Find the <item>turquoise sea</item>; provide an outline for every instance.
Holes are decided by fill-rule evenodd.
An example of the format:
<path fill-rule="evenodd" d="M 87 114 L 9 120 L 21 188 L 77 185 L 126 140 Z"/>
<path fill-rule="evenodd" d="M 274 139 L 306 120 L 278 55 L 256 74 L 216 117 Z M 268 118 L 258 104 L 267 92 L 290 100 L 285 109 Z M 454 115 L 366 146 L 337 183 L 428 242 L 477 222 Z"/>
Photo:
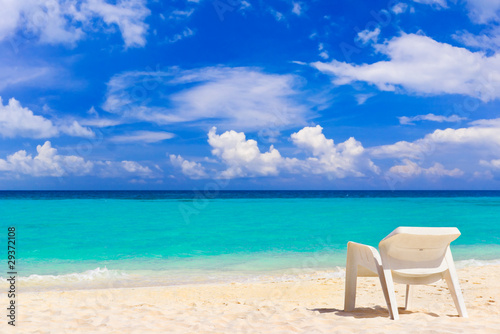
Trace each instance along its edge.
<path fill-rule="evenodd" d="M 398 226 L 457 226 L 463 235 L 451 244 L 457 266 L 500 263 L 500 191 L 469 192 L 465 191 L 247 191 L 179 192 L 138 191 L 74 192 L 5 192 L 0 192 L 0 246 L 4 251 L 4 262 L 0 276 L 7 276 L 7 227 L 16 228 L 16 269 L 21 278 L 20 287 L 27 290 L 190 284 L 202 282 L 250 280 L 308 275 L 341 275 L 345 265 L 346 245 L 350 240 L 377 246 L 378 242 Z"/>

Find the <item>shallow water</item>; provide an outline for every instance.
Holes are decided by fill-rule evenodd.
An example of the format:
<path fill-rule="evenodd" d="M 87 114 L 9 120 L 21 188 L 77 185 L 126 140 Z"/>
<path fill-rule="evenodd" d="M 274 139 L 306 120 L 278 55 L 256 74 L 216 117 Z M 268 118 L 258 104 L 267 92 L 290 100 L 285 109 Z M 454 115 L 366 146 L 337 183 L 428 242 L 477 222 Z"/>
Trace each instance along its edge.
<path fill-rule="evenodd" d="M 222 192 L 207 194 L 188 192 L 0 192 L 1 229 L 4 234 L 0 246 L 6 250 L 7 226 L 16 227 L 16 246 L 17 270 L 26 286 L 104 286 L 112 281 L 114 285 L 133 286 L 176 284 L 220 280 L 253 279 L 271 274 L 280 276 L 292 273 L 313 273 L 317 271 L 340 272 L 334 268 L 345 266 L 346 243 L 351 240 L 376 246 L 380 240 L 398 226 L 457 226 L 463 235 L 452 243 L 452 250 L 456 261 L 475 260 L 495 262 L 500 256 L 500 192 L 309 192 Z"/>

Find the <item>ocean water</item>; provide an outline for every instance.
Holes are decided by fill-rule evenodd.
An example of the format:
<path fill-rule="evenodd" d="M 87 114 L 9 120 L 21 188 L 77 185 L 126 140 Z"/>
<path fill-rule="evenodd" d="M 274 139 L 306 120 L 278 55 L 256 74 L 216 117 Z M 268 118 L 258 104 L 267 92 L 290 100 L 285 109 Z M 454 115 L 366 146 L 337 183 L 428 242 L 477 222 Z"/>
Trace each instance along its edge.
<path fill-rule="evenodd" d="M 0 246 L 4 251 L 4 262 L 0 276 L 7 276 L 7 227 L 14 226 L 16 230 L 16 267 L 22 289 L 28 290 L 188 284 L 203 282 L 274 279 L 287 279 L 304 275 L 339 276 L 344 268 L 347 242 L 351 240 L 375 246 L 384 237 L 398 226 L 457 226 L 462 234 L 452 245 L 452 253 L 459 266 L 494 263 L 500 264 L 500 192 L 412 191 L 403 192 L 377 191 L 265 191 L 259 192 L 226 191 L 209 193 L 191 192 L 0 192 Z"/>

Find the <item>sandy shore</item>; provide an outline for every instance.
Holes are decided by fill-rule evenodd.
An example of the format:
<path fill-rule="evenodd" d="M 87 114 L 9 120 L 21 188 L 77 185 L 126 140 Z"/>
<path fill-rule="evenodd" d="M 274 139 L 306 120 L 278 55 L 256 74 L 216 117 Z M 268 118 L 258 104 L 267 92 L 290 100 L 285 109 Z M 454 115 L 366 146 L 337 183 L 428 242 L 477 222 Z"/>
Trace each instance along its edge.
<path fill-rule="evenodd" d="M 314 278 L 276 282 L 212 284 L 181 286 L 36 292 L 21 293 L 17 300 L 17 317 L 15 329 L 7 325 L 7 317 L 3 315 L 0 327 L 0 333 L 327 333 L 500 333 L 500 266 L 468 267 L 458 271 L 469 315 L 468 319 L 458 317 L 451 298 L 444 282 L 426 286 L 417 286 L 414 295 L 413 309 L 406 311 L 401 308 L 404 304 L 404 285 L 396 285 L 401 317 L 399 321 L 390 321 L 378 280 L 373 278 L 359 278 L 357 308 L 353 313 L 343 312 L 344 278 Z M 6 293 L 1 293 L 2 306 L 8 303 Z"/>

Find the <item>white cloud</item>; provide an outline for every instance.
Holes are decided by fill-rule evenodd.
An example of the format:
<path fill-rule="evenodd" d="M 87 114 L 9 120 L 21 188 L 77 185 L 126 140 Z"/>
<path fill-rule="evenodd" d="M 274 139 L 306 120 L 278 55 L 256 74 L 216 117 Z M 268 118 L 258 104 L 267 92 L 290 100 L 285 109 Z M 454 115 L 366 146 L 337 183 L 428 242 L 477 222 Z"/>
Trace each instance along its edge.
<path fill-rule="evenodd" d="M 363 44 L 367 44 L 371 42 L 375 44 L 378 40 L 378 35 L 379 37 L 381 31 L 378 27 L 373 30 L 365 29 L 367 30 L 360 31 L 357 35 L 357 40 L 361 42 Z"/>
<path fill-rule="evenodd" d="M 374 147 L 369 149 L 371 157 L 383 158 L 392 157 L 401 158 L 422 159 L 427 156 L 438 150 L 450 152 L 456 151 L 458 147 L 467 148 L 470 156 L 475 152 L 479 152 L 485 150 L 492 154 L 500 154 L 500 119 L 495 120 L 481 121 L 474 122 L 472 126 L 465 128 L 453 129 L 449 128 L 442 130 L 438 129 L 422 138 L 412 142 L 402 141 L 393 144 Z"/>
<path fill-rule="evenodd" d="M 376 95 L 374 94 L 357 94 L 355 97 L 358 104 L 358 105 L 362 105 L 363 104 L 370 98 Z"/>
<path fill-rule="evenodd" d="M 179 34 L 174 35 L 172 38 L 168 39 L 168 43 L 175 43 L 179 41 L 184 38 L 189 37 L 194 35 L 194 33 L 190 28 L 186 28 Z"/>
<path fill-rule="evenodd" d="M 132 174 L 141 176 L 145 177 L 149 177 L 151 176 L 153 172 L 152 171 L 149 167 L 145 166 L 143 166 L 137 162 L 133 161 L 128 161 L 126 160 L 121 162 L 121 167 L 122 165 L 123 169 Z"/>
<path fill-rule="evenodd" d="M 95 136 L 93 131 L 80 125 L 77 121 L 66 123 L 55 124 L 42 116 L 36 115 L 29 109 L 21 106 L 20 102 L 13 98 L 9 100 L 8 104 L 4 105 L 0 96 L 0 135 L 9 138 L 17 137 L 40 138 L 48 138 L 58 136 L 62 133 L 72 136 L 91 138 Z"/>
<path fill-rule="evenodd" d="M 181 168 L 182 173 L 192 179 L 198 179 L 207 178 L 208 176 L 206 172 L 204 167 L 200 163 L 192 162 L 194 161 L 189 161 L 181 157 L 181 155 L 177 155 L 173 155 L 173 154 L 169 156 L 171 164 L 177 167 Z"/>
<path fill-rule="evenodd" d="M 134 143 L 139 142 L 152 143 L 161 141 L 172 138 L 175 136 L 173 133 L 165 132 L 141 131 L 136 131 L 129 134 L 116 136 L 112 137 L 110 140 L 114 142 L 121 143 Z"/>
<path fill-rule="evenodd" d="M 109 81 L 105 104 L 101 107 L 106 111 L 122 115 L 128 119 L 151 122 L 159 124 L 185 123 L 203 125 L 216 122 L 220 128 L 255 131 L 265 127 L 286 128 L 306 124 L 306 118 L 311 116 L 310 108 L 300 100 L 304 98 L 297 88 L 302 84 L 301 78 L 293 75 L 283 75 L 263 73 L 260 69 L 241 67 L 234 68 L 224 67 L 209 67 L 193 70 L 181 70 L 173 67 L 166 71 L 136 72 L 126 72 L 115 76 Z"/>
<path fill-rule="evenodd" d="M 261 153 L 255 140 L 246 140 L 245 134 L 236 132 L 232 130 L 219 135 L 216 134 L 216 128 L 212 127 L 208 135 L 208 142 L 212 148 L 212 154 L 222 160 L 229 167 L 219 175 L 222 178 L 230 178 L 252 176 L 260 176 L 277 175 L 279 172 L 279 166 L 283 163 L 283 159 L 278 151 L 271 145 L 269 152 Z"/>
<path fill-rule="evenodd" d="M 247 138 L 244 132 L 228 131 L 218 134 L 215 127 L 208 132 L 208 141 L 214 159 L 204 157 L 204 161 L 215 165 L 220 164 L 218 168 L 208 172 L 202 164 L 187 160 L 180 156 L 170 155 L 170 160 L 173 165 L 181 169 L 183 174 L 194 179 L 214 177 L 228 179 L 246 177 L 276 176 L 284 174 L 295 175 L 323 175 L 331 179 L 335 179 L 383 176 L 389 181 L 423 177 L 434 179 L 445 177 L 461 178 L 466 174 L 476 177 L 489 177 L 490 173 L 473 170 L 479 165 L 496 170 L 500 169 L 500 159 L 487 157 L 500 157 L 500 119 L 474 121 L 469 128 L 437 130 L 413 142 L 402 141 L 391 145 L 378 146 L 365 149 L 361 143 L 352 137 L 338 144 L 324 136 L 322 126 L 306 127 L 290 135 L 291 143 L 300 150 L 295 152 L 296 156 L 288 157 L 284 156 L 272 145 L 263 150 L 255 140 Z M 371 159 L 380 159 L 395 158 L 402 160 L 400 164 L 386 166 L 385 173 Z"/>
<path fill-rule="evenodd" d="M 0 11 L 0 41 L 14 35 L 18 31 L 27 32 L 36 36 L 41 43 L 54 44 L 66 44 L 73 45 L 85 36 L 85 31 L 96 31 L 98 26 L 91 26 L 95 20 L 100 20 L 110 27 L 117 26 L 127 47 L 135 47 L 144 46 L 146 42 L 145 36 L 148 27 L 144 20 L 150 13 L 146 6 L 145 0 L 119 0 L 115 4 L 100 0 L 85 0 L 81 2 L 74 0 L 55 0 L 49 1 L 39 0 L 7 1 L 3 0 L 2 5 L 2 11 Z"/>
<path fill-rule="evenodd" d="M 486 24 L 492 22 L 500 22 L 500 2 L 495 0 L 466 0 L 469 11 L 469 15 L 472 21 L 476 23 L 482 24 Z"/>
<path fill-rule="evenodd" d="M 94 118 L 90 119 L 82 119 L 80 123 L 84 125 L 89 126 L 101 128 L 116 126 L 124 123 L 124 121 L 122 120 L 115 119 L 97 118 Z"/>
<path fill-rule="evenodd" d="M 330 178 L 363 177 L 366 172 L 379 174 L 380 170 L 365 154 L 361 143 L 352 138 L 336 146 L 332 140 L 325 137 L 320 126 L 306 127 L 291 136 L 293 143 L 311 156 L 303 160 L 295 158 L 282 157 L 279 151 L 272 144 L 266 152 L 261 152 L 256 141 L 251 139 L 247 139 L 244 133 L 231 130 L 218 135 L 214 126 L 208 133 L 208 142 L 212 149 L 212 154 L 224 164 L 226 169 L 217 173 L 216 177 L 223 178 L 253 177 L 264 176 L 277 176 L 283 171 L 294 174 L 322 174 Z M 174 165 L 181 166 L 185 175 L 193 174 L 200 178 L 207 176 L 202 166 L 185 160 L 179 156 L 171 155 L 170 159 Z M 191 169 L 202 172 L 190 172 Z"/>
<path fill-rule="evenodd" d="M 0 59 L 0 90 L 17 85 L 33 86 L 31 85 L 38 84 L 42 81 L 45 88 L 50 82 L 50 78 L 56 76 L 58 71 L 53 68 L 44 66 L 17 66 L 11 61 L 7 61 L 4 59 Z"/>
<path fill-rule="evenodd" d="M 406 178 L 410 178 L 422 175 L 432 177 L 440 177 L 444 176 L 457 177 L 464 175 L 464 172 L 457 168 L 450 170 L 445 169 L 443 165 L 439 163 L 436 163 L 432 166 L 428 168 L 424 168 L 420 166 L 416 163 L 408 159 L 403 160 L 404 165 L 395 165 L 389 169 L 389 173 L 397 175 Z"/>
<path fill-rule="evenodd" d="M 318 48 L 319 52 L 320 50 L 319 56 L 325 60 L 329 58 L 329 54 L 328 53 L 325 49 L 323 43 L 319 43 Z M 305 65 L 305 63 L 302 63 L 302 65 Z"/>
<path fill-rule="evenodd" d="M 87 0 L 86 5 L 81 6 L 91 12 L 109 25 L 116 24 L 120 30 L 126 46 L 129 47 L 143 47 L 146 43 L 146 36 L 148 26 L 144 21 L 145 19 L 150 13 L 149 9 L 147 9 L 145 0 L 122 0 L 117 2 L 116 5 L 107 3 L 103 0 Z"/>
<path fill-rule="evenodd" d="M 400 124 L 407 125 L 414 125 L 415 120 L 416 121 L 430 121 L 442 123 L 443 122 L 459 122 L 463 120 L 466 120 L 467 118 L 456 115 L 446 116 L 430 114 L 420 115 L 409 117 L 406 116 L 398 117 Z"/>
<path fill-rule="evenodd" d="M 300 3 L 298 2 L 293 2 L 293 5 L 292 12 L 298 16 L 300 16 L 302 13 L 302 7 Z"/>
<path fill-rule="evenodd" d="M 149 178 L 147 179 L 155 178 L 159 178 L 160 174 L 152 170 L 147 166 L 140 165 L 138 162 L 125 160 L 123 161 L 93 161 L 94 169 L 92 174 L 102 178 L 123 178 L 132 177 Z"/>
<path fill-rule="evenodd" d="M 169 16 L 169 19 L 179 20 L 180 19 L 185 19 L 189 17 L 193 14 L 195 10 L 194 8 L 190 8 L 190 9 L 183 10 L 179 10 L 177 9 L 172 11 Z"/>
<path fill-rule="evenodd" d="M 318 62 L 312 63 L 312 66 L 323 72 L 333 76 L 333 83 L 337 85 L 344 85 L 359 81 L 363 81 L 377 86 L 382 91 L 394 91 L 399 88 L 419 94 L 437 95 L 442 94 L 461 94 L 476 97 L 486 102 L 500 97 L 500 54 L 496 54 L 489 57 L 481 52 L 474 52 L 447 44 L 438 42 L 428 37 L 414 34 L 404 34 L 382 44 L 375 45 L 375 49 L 381 54 L 387 56 L 389 60 L 369 64 L 355 65 L 334 60 L 329 63 Z"/>
<path fill-rule="evenodd" d="M 476 35 L 465 30 L 459 31 L 453 36 L 456 40 L 467 46 L 484 50 L 489 50 L 498 51 L 500 48 L 500 2 L 495 0 L 466 0 L 469 17 L 473 23 L 486 25 L 486 27 Z"/>
<path fill-rule="evenodd" d="M 8 156 L 6 160 L 0 158 L 0 172 L 8 172 L 15 175 L 23 174 L 37 177 L 50 176 L 57 177 L 70 174 L 77 175 L 82 175 L 89 174 L 93 167 L 93 163 L 89 161 L 85 161 L 82 157 L 72 155 L 66 156 L 57 154 L 57 149 L 52 148 L 50 141 L 46 141 L 43 145 L 37 145 L 37 151 L 38 153 L 35 157 L 29 156 L 25 150 L 21 150 L 13 154 Z"/>
<path fill-rule="evenodd" d="M 51 121 L 41 116 L 34 115 L 32 111 L 27 108 L 23 108 L 19 102 L 13 98 L 9 100 L 8 104 L 4 106 L 0 96 L 0 134 L 4 137 L 14 137 L 19 136 L 35 138 L 47 138 L 57 136 L 59 132 L 58 130 Z"/>
<path fill-rule="evenodd" d="M 279 23 L 279 21 L 284 21 L 285 19 L 285 18 L 284 14 L 270 7 L 269 10 L 269 11 Z"/>
<path fill-rule="evenodd" d="M 75 120 L 67 124 L 60 124 L 58 127 L 61 132 L 66 134 L 70 136 L 81 137 L 91 138 L 95 137 L 95 133 L 90 129 L 82 126 Z"/>
<path fill-rule="evenodd" d="M 322 132 L 322 127 L 318 125 L 315 127 L 306 127 L 291 136 L 293 143 L 297 146 L 312 154 L 313 157 L 307 159 L 305 168 L 314 174 L 325 174 L 332 177 L 341 178 L 352 176 L 358 177 L 365 176 L 364 171 L 370 171 L 374 173 L 380 173 L 378 167 L 374 165 L 372 161 L 366 157 L 362 144 L 352 137 L 342 143 L 335 145 L 333 139 L 327 139 Z"/>
<path fill-rule="evenodd" d="M 439 9 L 440 8 L 447 8 L 447 0 L 412 0 L 415 2 L 423 4 L 432 5 Z"/>
<path fill-rule="evenodd" d="M 500 169 L 500 159 L 495 159 L 493 160 L 488 161 L 484 160 L 480 160 L 480 165 L 491 168 L 496 169 Z"/>
<path fill-rule="evenodd" d="M 402 2 L 394 5 L 391 9 L 391 11 L 397 15 L 404 13 L 408 8 L 408 4 Z"/>
<path fill-rule="evenodd" d="M 138 162 L 125 160 L 120 162 L 110 161 L 89 161 L 80 156 L 72 155 L 59 155 L 57 149 L 53 148 L 50 141 L 46 141 L 43 145 L 37 145 L 37 155 L 33 157 L 24 150 L 20 150 L 10 155 L 5 159 L 0 159 L 0 173 L 18 178 L 22 175 L 28 175 L 34 177 L 63 177 L 71 175 L 75 176 L 94 175 L 105 178 L 116 177 L 126 177 L 157 178 L 161 176 L 158 172 L 162 170 L 156 165 L 156 172 L 147 167 L 140 164 Z"/>
<path fill-rule="evenodd" d="M 451 37 L 467 46 L 484 50 L 491 50 L 496 51 L 500 49 L 500 27 L 491 25 L 490 26 L 477 35 L 473 34 L 467 31 L 459 31 Z"/>

